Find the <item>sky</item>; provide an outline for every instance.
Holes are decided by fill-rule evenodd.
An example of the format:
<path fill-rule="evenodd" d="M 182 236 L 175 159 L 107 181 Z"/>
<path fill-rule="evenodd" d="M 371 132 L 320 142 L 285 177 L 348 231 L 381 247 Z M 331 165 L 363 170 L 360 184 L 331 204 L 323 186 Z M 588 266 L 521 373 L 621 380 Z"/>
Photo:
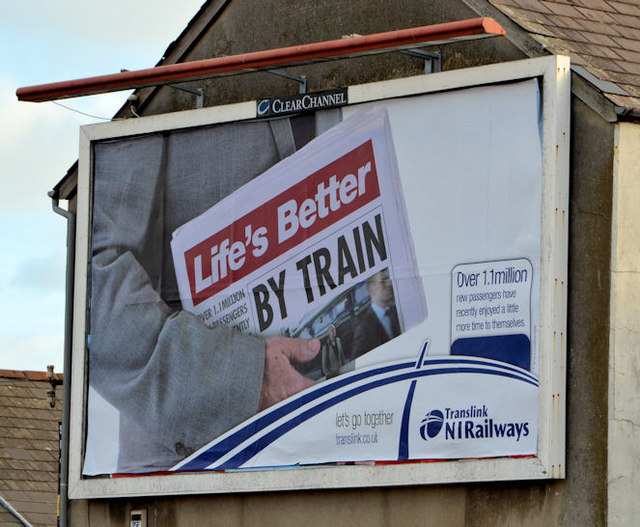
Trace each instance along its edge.
<path fill-rule="evenodd" d="M 65 174 L 78 157 L 79 126 L 108 121 L 126 100 L 130 91 L 60 101 L 66 108 L 52 102 L 42 103 L 19 102 L 15 95 L 16 88 L 27 86 L 152 67 L 200 8 L 205 0 L 156 0 L 151 3 L 145 0 L 112 0 L 108 2 L 89 2 L 77 0 L 31 0 L 24 2 L 0 0 L 0 161 L 0 179 L 4 198 L 0 207 L 0 240 L 3 248 L 0 263 L 0 369 L 45 371 L 48 364 L 54 364 L 56 372 L 63 372 L 64 290 L 66 259 L 66 220 L 53 212 L 47 194 Z"/>

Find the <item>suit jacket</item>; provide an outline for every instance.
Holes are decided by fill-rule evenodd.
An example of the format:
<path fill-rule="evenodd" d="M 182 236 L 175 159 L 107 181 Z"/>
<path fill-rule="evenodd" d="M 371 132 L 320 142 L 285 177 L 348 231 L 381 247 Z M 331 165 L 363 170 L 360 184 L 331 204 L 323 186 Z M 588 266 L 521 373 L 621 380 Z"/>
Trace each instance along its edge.
<path fill-rule="evenodd" d="M 292 152 L 296 148 L 289 120 L 231 123 L 213 127 L 100 142 L 94 145 L 94 184 L 89 353 L 90 385 L 120 412 L 119 472 L 138 472 L 168 468 L 220 434 L 252 416 L 257 411 L 264 368 L 264 341 L 220 326 L 212 329 L 181 309 L 170 246 L 172 232 Z M 89 419 L 100 419 L 89 408 Z"/>
<path fill-rule="evenodd" d="M 353 354 L 352 358 L 354 359 L 371 350 L 391 340 L 377 316 L 370 305 L 360 314 L 354 336 L 353 345 Z M 400 327 L 395 306 L 392 306 L 391 316 L 395 318 L 392 323 L 396 328 Z"/>

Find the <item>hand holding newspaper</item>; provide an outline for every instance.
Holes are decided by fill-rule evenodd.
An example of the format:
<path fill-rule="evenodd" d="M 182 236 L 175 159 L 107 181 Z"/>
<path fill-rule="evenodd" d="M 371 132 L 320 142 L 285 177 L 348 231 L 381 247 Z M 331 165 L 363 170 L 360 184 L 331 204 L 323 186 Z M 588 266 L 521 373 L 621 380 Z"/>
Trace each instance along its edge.
<path fill-rule="evenodd" d="M 326 338 L 330 326 L 336 328 L 346 362 L 370 350 L 354 349 L 358 321 L 376 300 L 371 278 L 379 272 L 392 286 L 386 307 L 393 306 L 398 322 L 386 324 L 387 337 L 391 338 L 416 325 L 426 317 L 425 297 L 417 268 L 386 113 L 383 109 L 357 114 L 326 132 L 295 153 L 174 232 L 171 246 L 183 308 L 193 313 L 209 326 L 224 324 L 249 334 L 265 336 L 281 335 Z"/>

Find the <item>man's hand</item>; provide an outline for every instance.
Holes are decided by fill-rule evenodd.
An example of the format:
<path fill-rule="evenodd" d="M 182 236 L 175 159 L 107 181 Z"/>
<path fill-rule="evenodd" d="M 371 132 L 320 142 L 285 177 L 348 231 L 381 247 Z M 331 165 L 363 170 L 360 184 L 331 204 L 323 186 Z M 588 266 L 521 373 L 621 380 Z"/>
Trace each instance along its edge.
<path fill-rule="evenodd" d="M 263 380 L 259 403 L 259 411 L 263 410 L 276 403 L 296 393 L 313 385 L 313 381 L 303 376 L 292 367 L 291 363 L 304 363 L 316 356 L 320 349 L 320 339 L 311 339 L 276 337 L 270 337 L 265 340 L 265 362 Z"/>

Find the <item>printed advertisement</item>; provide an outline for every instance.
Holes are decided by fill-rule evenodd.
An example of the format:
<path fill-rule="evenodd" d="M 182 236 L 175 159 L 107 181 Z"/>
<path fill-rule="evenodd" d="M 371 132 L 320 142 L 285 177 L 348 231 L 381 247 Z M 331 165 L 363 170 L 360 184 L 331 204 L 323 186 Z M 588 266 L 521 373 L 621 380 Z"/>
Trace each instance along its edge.
<path fill-rule="evenodd" d="M 379 110 L 359 113 L 328 131 L 315 140 L 201 215 L 175 231 L 171 244 L 182 305 L 210 327 L 226 325 L 248 334 L 317 337 L 328 337 L 329 325 L 340 335 L 340 358 L 325 360 L 318 371 L 305 370 L 307 377 L 334 376 L 340 369 L 350 368 L 354 359 L 422 322 L 426 316 L 425 298 L 413 251 L 386 113 Z M 347 325 L 355 326 L 370 311 L 379 307 L 384 313 L 381 318 L 389 327 L 384 329 L 387 338 L 376 339 L 372 334 L 379 323 L 376 318 L 370 330 L 357 330 L 347 339 Z"/>
<path fill-rule="evenodd" d="M 84 475 L 258 469 L 336 464 L 407 462 L 429 460 L 536 455 L 538 435 L 538 347 L 540 280 L 542 167 L 539 88 L 536 80 L 392 99 L 285 117 L 233 122 L 97 141 L 93 145 L 93 194 L 89 318 L 89 403 Z"/>

